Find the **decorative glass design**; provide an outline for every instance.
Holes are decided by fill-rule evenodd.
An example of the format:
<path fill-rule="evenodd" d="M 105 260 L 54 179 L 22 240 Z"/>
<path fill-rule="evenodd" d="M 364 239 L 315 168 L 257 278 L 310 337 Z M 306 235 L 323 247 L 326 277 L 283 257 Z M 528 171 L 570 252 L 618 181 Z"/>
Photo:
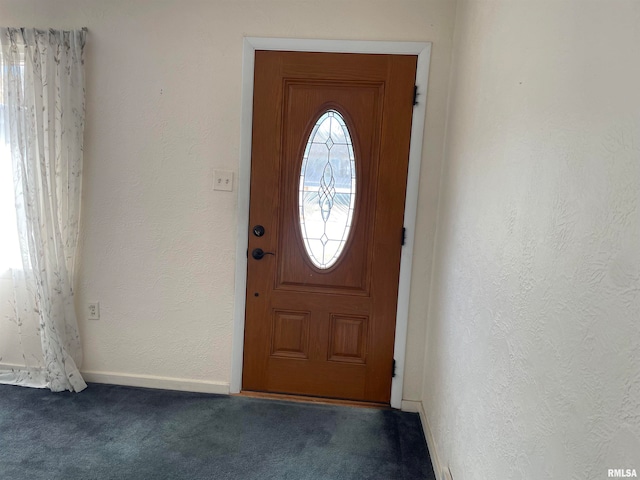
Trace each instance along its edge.
<path fill-rule="evenodd" d="M 327 269 L 334 265 L 341 255 L 351 230 L 356 194 L 356 176 L 354 151 L 350 135 L 344 119 L 340 113 L 334 110 L 328 110 L 318 120 L 312 130 L 303 155 L 299 187 L 299 207 L 300 227 L 306 251 L 314 265 L 321 269 Z"/>

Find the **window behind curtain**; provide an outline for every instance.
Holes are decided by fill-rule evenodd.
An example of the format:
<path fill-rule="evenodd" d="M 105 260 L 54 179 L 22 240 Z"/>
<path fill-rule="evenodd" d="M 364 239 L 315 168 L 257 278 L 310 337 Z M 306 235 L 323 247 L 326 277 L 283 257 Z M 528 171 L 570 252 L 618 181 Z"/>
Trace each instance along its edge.
<path fill-rule="evenodd" d="M 4 85 L 7 73 L 4 68 L 0 70 L 0 274 L 12 268 L 17 269 L 23 269 L 18 241 L 12 168 L 12 163 L 8 143 L 5 138 L 5 124 Z"/>

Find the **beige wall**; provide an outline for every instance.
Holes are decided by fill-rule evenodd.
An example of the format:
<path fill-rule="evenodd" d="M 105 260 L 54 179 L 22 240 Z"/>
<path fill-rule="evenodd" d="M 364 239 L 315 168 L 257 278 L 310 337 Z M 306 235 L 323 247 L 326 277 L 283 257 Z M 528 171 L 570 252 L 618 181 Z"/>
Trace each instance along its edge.
<path fill-rule="evenodd" d="M 640 41 L 640 3 L 636 1 L 581 1 L 504 0 L 500 1 L 462 1 L 458 4 L 442 199 L 438 227 L 435 275 L 427 339 L 423 404 L 441 465 L 450 465 L 454 480 L 521 479 L 607 479 L 609 468 L 640 469 Z"/>
<path fill-rule="evenodd" d="M 225 388 L 230 377 L 236 222 L 236 194 L 212 191 L 213 169 L 239 169 L 241 68 L 243 36 L 414 41 L 433 41 L 413 281 L 418 290 L 411 300 L 404 398 L 420 398 L 427 299 L 423 292 L 428 287 L 445 116 L 450 53 L 455 9 L 454 1 L 397 0 L 307 1 L 301 0 L 219 1 L 0 0 L 0 20 L 6 26 L 89 27 L 86 55 L 87 83 L 87 108 L 82 245 L 77 301 L 80 314 L 88 301 L 100 301 L 102 320 L 89 322 L 79 315 L 85 351 L 84 371 L 122 375 L 120 380 L 138 384 L 148 376 Z"/>

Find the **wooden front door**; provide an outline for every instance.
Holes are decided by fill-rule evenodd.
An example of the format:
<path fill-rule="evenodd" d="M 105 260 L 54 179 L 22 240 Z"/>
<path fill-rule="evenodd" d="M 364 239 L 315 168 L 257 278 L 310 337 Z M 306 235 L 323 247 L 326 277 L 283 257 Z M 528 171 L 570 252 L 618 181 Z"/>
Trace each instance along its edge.
<path fill-rule="evenodd" d="M 384 403 L 390 403 L 398 283 L 414 87 L 417 56 L 256 51 L 255 63 L 249 239 L 243 379 L 243 390 L 315 396 Z"/>

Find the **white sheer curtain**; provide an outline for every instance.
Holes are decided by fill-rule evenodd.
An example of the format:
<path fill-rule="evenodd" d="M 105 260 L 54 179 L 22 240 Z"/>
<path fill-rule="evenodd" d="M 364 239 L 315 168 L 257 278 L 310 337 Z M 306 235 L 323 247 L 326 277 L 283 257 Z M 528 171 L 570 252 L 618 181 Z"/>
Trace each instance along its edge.
<path fill-rule="evenodd" d="M 83 54 L 86 30 L 64 31 L 0 27 L 0 74 L 1 80 L 0 144 L 11 153 L 0 160 L 11 161 L 18 236 L 23 268 L 12 268 L 13 288 L 12 308 L 7 318 L 0 318 L 0 322 L 12 322 L 14 344 L 21 350 L 22 364 L 4 368 L 0 359 L 0 382 L 47 388 L 53 391 L 82 391 L 86 386 L 78 369 L 83 358 L 73 300 L 73 276 L 76 253 L 80 207 L 83 151 L 84 111 L 84 65 Z"/>

